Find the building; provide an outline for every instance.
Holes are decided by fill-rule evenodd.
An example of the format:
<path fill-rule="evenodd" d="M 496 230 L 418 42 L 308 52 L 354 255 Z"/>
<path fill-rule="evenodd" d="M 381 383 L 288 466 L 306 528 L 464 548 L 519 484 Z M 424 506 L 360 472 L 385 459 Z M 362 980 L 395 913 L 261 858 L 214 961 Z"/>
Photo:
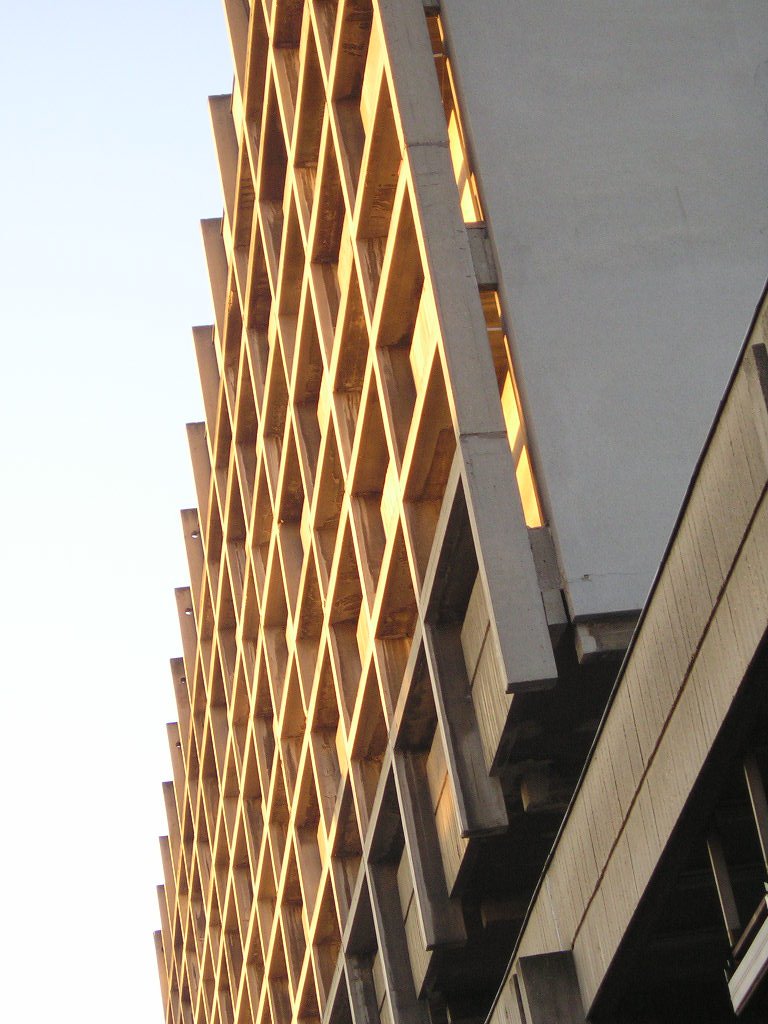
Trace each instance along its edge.
<path fill-rule="evenodd" d="M 762 647 L 768 591 L 760 544 L 768 461 L 763 320 L 757 321 L 692 482 L 697 459 L 768 270 L 766 128 L 768 9 L 762 3 L 554 4 L 497 0 L 224 0 L 235 66 L 233 94 L 210 99 L 224 198 L 223 217 L 202 222 L 216 322 L 193 331 L 207 419 L 188 428 L 199 508 L 182 512 L 191 584 L 177 592 L 184 656 L 172 663 L 180 721 L 168 727 L 174 779 L 164 786 L 169 820 L 156 940 L 166 1019 L 174 1024 L 216 1024 L 500 1022 L 733 1020 L 732 1005 L 758 1013 L 763 917 L 752 917 L 766 873 L 768 810 L 762 785 Z M 698 671 L 705 680 L 708 721 L 690 716 Z M 628 646 L 656 571 L 658 575 L 628 654 Z M 689 497 L 663 555 L 685 488 Z"/>

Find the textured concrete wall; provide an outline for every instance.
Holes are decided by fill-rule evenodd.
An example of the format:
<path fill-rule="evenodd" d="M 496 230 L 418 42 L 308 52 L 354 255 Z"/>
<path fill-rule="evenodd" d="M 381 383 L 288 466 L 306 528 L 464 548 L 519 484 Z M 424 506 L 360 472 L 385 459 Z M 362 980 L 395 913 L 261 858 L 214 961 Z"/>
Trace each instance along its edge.
<path fill-rule="evenodd" d="M 441 0 L 473 160 L 502 276 L 502 294 L 544 498 L 557 542 L 572 613 L 583 616 L 640 607 L 652 580 L 687 482 L 768 273 L 768 5 L 765 1 L 627 0 Z"/>

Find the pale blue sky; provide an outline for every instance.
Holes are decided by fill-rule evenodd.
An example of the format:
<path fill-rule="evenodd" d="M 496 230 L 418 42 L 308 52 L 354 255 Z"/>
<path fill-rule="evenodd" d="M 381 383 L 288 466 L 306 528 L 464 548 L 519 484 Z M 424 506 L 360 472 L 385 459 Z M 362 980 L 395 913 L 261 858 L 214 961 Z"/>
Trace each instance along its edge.
<path fill-rule="evenodd" d="M 4 201 L 0 232 L 0 294 L 2 358 L 0 373 L 0 465 L 3 483 L 0 510 L 2 697 L 0 875 L 4 881 L 0 974 L 4 1020 L 132 1023 L 162 1019 L 151 933 L 160 925 L 154 886 L 162 879 L 157 836 L 165 828 L 160 782 L 170 774 L 164 724 L 175 716 L 168 660 L 181 652 L 172 588 L 188 581 L 177 511 L 195 503 L 183 424 L 203 415 L 189 327 L 212 319 L 198 220 L 220 213 L 221 201 L 207 114 L 207 94 L 230 91 L 232 73 L 220 0 L 137 0 L 123 4 L 78 0 L 23 3 L 0 0 L 0 184 Z"/>

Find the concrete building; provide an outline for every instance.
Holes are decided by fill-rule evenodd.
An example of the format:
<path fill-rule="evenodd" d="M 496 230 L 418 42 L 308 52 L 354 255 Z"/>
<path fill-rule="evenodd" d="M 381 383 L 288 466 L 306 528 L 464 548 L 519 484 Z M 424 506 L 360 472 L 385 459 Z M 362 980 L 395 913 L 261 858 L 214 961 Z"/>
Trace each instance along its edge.
<path fill-rule="evenodd" d="M 177 592 L 184 656 L 171 663 L 180 719 L 168 728 L 174 776 L 165 786 L 169 823 L 156 945 L 168 1024 L 214 1024 L 515 1022 L 728 1020 L 759 1013 L 768 944 L 764 891 L 768 829 L 763 638 L 768 619 L 763 500 L 768 471 L 766 317 L 756 319 L 722 407 L 720 400 L 768 272 L 768 6 L 761 2 L 546 3 L 541 0 L 224 0 L 236 73 L 231 94 L 209 101 L 225 201 L 222 217 L 202 223 L 216 323 L 194 329 L 206 421 L 188 428 L 199 508 L 182 512 L 191 583 Z"/>

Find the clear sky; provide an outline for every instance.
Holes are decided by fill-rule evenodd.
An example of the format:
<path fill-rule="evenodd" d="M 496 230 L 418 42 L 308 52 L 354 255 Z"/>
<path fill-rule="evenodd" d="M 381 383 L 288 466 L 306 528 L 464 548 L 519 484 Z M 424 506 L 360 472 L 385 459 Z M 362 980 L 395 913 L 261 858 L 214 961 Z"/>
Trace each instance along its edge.
<path fill-rule="evenodd" d="M 98 0 L 0 1 L 0 181 L 4 203 L 0 228 L 0 293 L 2 361 L 0 368 L 0 522 L 2 693 L 0 876 L 3 880 L 0 970 L 3 1021 L 160 1022 L 162 1018 L 152 933 L 160 925 L 155 888 L 162 876 L 157 836 L 166 830 L 160 785 L 170 774 L 164 723 L 175 718 L 168 659 L 182 652 L 172 588 L 187 582 L 178 510 L 196 504 L 183 424 L 203 417 L 189 327 L 212 319 L 198 218 L 219 215 L 222 206 L 208 118 L 207 95 L 230 91 L 232 74 L 221 0 Z"/>

